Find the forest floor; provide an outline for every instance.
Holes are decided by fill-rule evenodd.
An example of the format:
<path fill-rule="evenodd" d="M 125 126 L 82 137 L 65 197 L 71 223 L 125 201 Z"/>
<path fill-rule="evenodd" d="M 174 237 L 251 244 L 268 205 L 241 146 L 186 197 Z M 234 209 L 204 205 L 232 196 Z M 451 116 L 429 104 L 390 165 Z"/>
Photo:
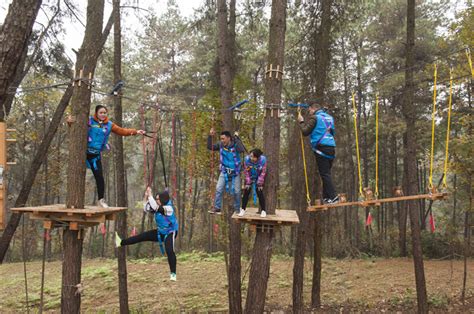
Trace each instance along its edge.
<path fill-rule="evenodd" d="M 205 253 L 183 253 L 178 255 L 178 263 L 177 282 L 170 282 L 168 266 L 165 258 L 128 260 L 128 288 L 130 309 L 135 313 L 192 311 L 223 312 L 227 311 L 227 291 L 225 265 L 222 255 L 209 255 Z M 358 260 L 346 260 L 324 259 L 322 277 L 322 307 L 312 310 L 308 307 L 308 312 L 391 312 L 395 311 L 408 312 L 416 312 L 416 293 L 412 259 L 403 258 L 389 259 L 370 258 Z M 468 260 L 468 275 L 465 305 L 460 304 L 463 272 L 463 264 L 462 260 L 448 261 L 425 260 L 425 270 L 430 307 L 433 312 L 474 312 L 474 260 Z M 83 312 L 101 312 L 105 313 L 118 312 L 117 261 L 110 259 L 84 259 L 82 269 L 82 281 L 84 288 L 81 308 Z M 272 261 L 267 294 L 266 307 L 269 311 L 291 312 L 292 296 L 292 275 L 293 259 L 285 256 L 275 256 Z M 25 294 L 22 262 L 0 265 L 0 313 L 25 311 Z M 61 261 L 46 262 L 44 305 L 48 312 L 59 312 L 61 291 Z M 29 299 L 30 308 L 37 312 L 40 295 L 41 261 L 27 262 Z M 309 307 L 311 295 L 312 261 L 308 258 L 305 267 L 305 279 L 304 294 L 305 302 Z M 242 264 L 242 271 L 245 276 L 242 294 L 245 300 L 249 261 L 244 260 Z"/>

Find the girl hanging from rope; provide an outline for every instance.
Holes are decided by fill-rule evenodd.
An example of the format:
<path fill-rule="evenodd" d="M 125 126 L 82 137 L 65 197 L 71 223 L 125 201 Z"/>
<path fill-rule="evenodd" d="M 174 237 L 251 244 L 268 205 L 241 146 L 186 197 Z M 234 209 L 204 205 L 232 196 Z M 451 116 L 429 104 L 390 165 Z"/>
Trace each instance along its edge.
<path fill-rule="evenodd" d="M 154 214 L 157 228 L 126 239 L 121 239 L 117 232 L 115 235 L 115 244 L 117 248 L 122 246 L 135 244 L 140 242 L 147 241 L 158 242 L 162 254 L 166 253 L 170 270 L 170 281 L 176 281 L 176 256 L 174 250 L 174 243 L 178 233 L 178 222 L 168 192 L 164 191 L 158 194 L 154 198 L 150 187 L 148 187 L 145 194 L 146 200 L 144 211 Z"/>
<path fill-rule="evenodd" d="M 101 160 L 101 152 L 108 147 L 108 140 L 111 132 L 121 136 L 144 135 L 146 132 L 142 130 L 130 129 L 123 128 L 110 121 L 107 116 L 108 110 L 104 105 L 96 105 L 94 116 L 89 117 L 88 126 L 89 126 L 88 133 L 87 157 L 86 162 L 87 167 L 91 169 L 96 182 L 98 195 L 98 206 L 105 208 L 109 208 L 104 198 L 105 194 L 105 184 Z M 69 116 L 67 119 L 69 125 L 75 121 L 74 117 Z"/>
<path fill-rule="evenodd" d="M 245 185 L 244 192 L 242 200 L 242 206 L 239 213 L 239 216 L 244 216 L 247 205 L 249 199 L 250 193 L 253 189 L 254 202 L 256 202 L 257 195 L 259 201 L 260 209 L 259 214 L 260 212 L 261 217 L 266 217 L 265 205 L 265 201 L 263 191 L 263 187 L 265 179 L 267 166 L 266 162 L 266 158 L 261 150 L 257 148 L 251 150 L 249 155 L 246 156 L 244 160 L 244 165 Z"/>

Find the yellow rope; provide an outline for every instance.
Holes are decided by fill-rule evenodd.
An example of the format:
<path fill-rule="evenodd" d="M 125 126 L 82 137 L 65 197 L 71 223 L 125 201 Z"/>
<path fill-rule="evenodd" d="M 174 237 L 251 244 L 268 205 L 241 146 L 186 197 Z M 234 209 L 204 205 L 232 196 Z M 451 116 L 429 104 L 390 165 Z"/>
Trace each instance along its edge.
<path fill-rule="evenodd" d="M 375 113 L 375 125 L 376 129 L 375 142 L 376 146 L 375 153 L 376 154 L 375 159 L 375 191 L 374 195 L 377 199 L 379 195 L 378 184 L 378 145 L 379 125 L 378 115 L 379 107 L 379 101 L 378 94 L 376 94 Z"/>
<path fill-rule="evenodd" d="M 468 61 L 472 77 L 474 80 L 474 71 L 472 59 L 470 50 L 468 47 L 466 50 L 466 54 Z"/>
<path fill-rule="evenodd" d="M 453 82 L 452 67 L 450 70 L 450 85 L 449 89 L 448 108 L 448 120 L 447 124 L 446 141 L 444 169 L 443 180 L 443 188 L 447 188 L 447 176 L 448 168 L 449 150 L 450 128 L 451 120 L 452 98 L 452 86 Z"/>
<path fill-rule="evenodd" d="M 308 177 L 307 172 L 307 168 L 305 155 L 304 144 L 303 134 L 301 130 L 300 132 L 300 136 L 302 155 L 304 168 L 304 172 L 306 189 L 306 198 L 308 206 L 308 207 L 311 206 L 311 199 L 309 191 Z M 298 107 L 298 114 L 300 117 L 301 113 L 301 109 L 302 108 Z"/>
<path fill-rule="evenodd" d="M 434 77 L 433 98 L 433 108 L 432 113 L 431 144 L 430 166 L 429 181 L 429 188 L 432 189 L 433 187 L 433 172 L 434 152 L 435 130 L 436 105 L 437 80 L 437 66 L 435 62 L 434 67 Z"/>
<path fill-rule="evenodd" d="M 360 160 L 359 145 L 358 135 L 357 122 L 357 111 L 355 99 L 355 94 L 353 90 L 352 94 L 353 114 L 354 127 L 355 135 L 356 149 L 357 161 L 358 169 L 359 187 L 359 191 L 360 197 L 363 197 L 362 183 L 361 170 Z"/>

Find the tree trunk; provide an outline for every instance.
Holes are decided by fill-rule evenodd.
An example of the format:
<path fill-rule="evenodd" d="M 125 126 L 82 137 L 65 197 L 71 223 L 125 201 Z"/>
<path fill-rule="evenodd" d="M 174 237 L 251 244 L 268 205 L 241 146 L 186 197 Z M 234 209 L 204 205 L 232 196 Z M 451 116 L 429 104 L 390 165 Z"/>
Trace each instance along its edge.
<path fill-rule="evenodd" d="M 407 34 L 406 57 L 405 84 L 405 89 L 403 107 L 403 115 L 406 123 L 405 144 L 405 172 L 407 187 L 407 195 L 414 195 L 418 193 L 418 182 L 416 166 L 416 149 L 417 143 L 415 133 L 411 131 L 417 119 L 415 107 L 413 103 L 414 93 L 414 84 L 415 46 L 415 0 L 407 0 Z M 419 211 L 417 201 L 408 201 L 408 210 L 410 218 L 415 274 L 417 294 L 418 308 L 419 313 L 428 313 L 427 296 L 422 253 Z"/>
<path fill-rule="evenodd" d="M 266 293 L 269 275 L 271 254 L 272 254 L 272 242 L 274 235 L 273 230 L 269 232 L 262 232 L 257 230 L 250 271 L 245 311 L 247 313 L 262 313 L 264 310 Z M 279 113 L 266 107 L 263 129 L 264 147 L 264 151 L 268 159 L 267 169 L 267 173 L 264 190 L 266 203 L 266 209 L 268 214 L 274 214 L 277 205 L 279 181 L 280 125 Z M 286 0 L 273 0 L 271 12 L 267 65 L 283 70 L 284 66 L 285 32 L 286 30 Z M 282 80 L 281 73 L 278 78 L 274 78 L 276 73 L 269 72 L 273 75 L 266 74 L 264 104 L 277 104 L 279 107 L 281 102 Z"/>
<path fill-rule="evenodd" d="M 233 58 L 236 54 L 235 31 L 235 0 L 231 0 L 230 4 L 229 21 L 228 27 L 227 6 L 225 0 L 218 0 L 217 5 L 218 15 L 217 19 L 218 27 L 218 57 L 219 61 L 220 93 L 223 108 L 228 108 L 232 106 L 232 90 L 233 80 L 235 76 L 235 59 Z M 228 211 L 227 219 L 229 230 L 228 234 L 229 238 L 229 248 L 228 291 L 230 313 L 242 313 L 241 280 L 241 242 L 240 225 L 232 221 L 233 210 Z M 231 110 L 225 110 L 223 116 L 223 128 L 231 132 L 234 128 L 233 123 L 233 116 Z M 224 203 L 229 203 L 226 196 Z"/>
<path fill-rule="evenodd" d="M 70 138 L 69 149 L 67 183 L 67 193 L 66 204 L 67 208 L 84 208 L 85 186 L 87 138 L 88 127 L 87 123 L 90 109 L 91 94 L 89 78 L 93 78 L 98 58 L 102 50 L 102 45 L 96 45 L 103 40 L 102 30 L 104 7 L 104 0 L 90 0 L 87 7 L 87 22 L 85 31 L 84 40 L 77 56 L 76 73 L 83 81 L 79 81 L 74 88 L 72 98 L 72 112 L 76 122 L 71 125 L 69 134 Z M 64 229 L 64 251 L 61 308 L 62 313 L 80 313 L 80 295 L 70 288 L 80 283 L 81 273 L 81 265 L 82 237 L 78 238 L 78 231 Z"/>
<path fill-rule="evenodd" d="M 8 93 L 8 89 L 14 81 L 17 69 L 24 55 L 24 51 L 28 49 L 28 42 L 36 17 L 41 5 L 42 0 L 14 0 L 10 5 L 6 18 L 0 28 L 0 117 L 0 121 L 3 122 L 5 118 L 4 104 Z"/>
<path fill-rule="evenodd" d="M 118 207 L 128 207 L 128 203 L 125 179 L 126 177 L 124 162 L 123 139 L 121 136 L 114 136 L 115 146 L 114 160 L 117 174 L 116 179 L 116 198 Z M 120 0 L 113 0 L 114 14 L 114 84 L 116 84 L 122 79 L 121 66 L 121 23 Z M 120 313 L 124 314 L 129 313 L 127 281 L 126 247 L 122 247 L 117 250 L 118 266 L 119 291 Z M 122 104 L 121 91 L 118 91 L 118 94 L 111 97 L 114 97 L 114 120 L 119 125 L 123 125 L 122 112 Z M 117 224 L 118 233 L 123 236 L 127 236 L 127 211 L 123 211 L 118 215 Z"/>
<path fill-rule="evenodd" d="M 322 1 L 322 7 L 321 24 L 314 42 L 316 50 L 316 75 L 315 79 L 316 85 L 316 97 L 321 99 L 325 97 L 325 92 L 327 73 L 330 61 L 330 50 L 331 34 L 330 34 L 332 25 L 331 12 L 332 0 Z M 322 220 L 326 215 L 326 213 L 317 212 L 315 215 L 314 230 L 314 254 L 313 275 L 312 286 L 311 303 L 313 308 L 320 306 L 321 302 L 320 296 L 321 286 L 321 268 L 323 225 Z"/>

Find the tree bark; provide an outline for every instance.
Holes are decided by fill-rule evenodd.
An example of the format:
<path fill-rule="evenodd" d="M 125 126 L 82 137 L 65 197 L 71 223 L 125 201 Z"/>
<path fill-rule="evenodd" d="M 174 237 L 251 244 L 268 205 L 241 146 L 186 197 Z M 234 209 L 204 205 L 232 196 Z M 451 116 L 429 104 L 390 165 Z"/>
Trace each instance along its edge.
<path fill-rule="evenodd" d="M 405 153 L 404 158 L 406 166 L 405 169 L 405 174 L 407 186 L 406 187 L 408 195 L 414 195 L 418 193 L 418 182 L 416 166 L 416 146 L 417 148 L 416 134 L 411 131 L 416 122 L 417 118 L 415 107 L 413 103 L 414 93 L 414 75 L 415 55 L 415 0 L 407 0 L 407 34 L 406 57 L 405 84 L 405 89 L 403 107 L 403 115 L 406 123 L 405 144 Z M 416 201 L 408 201 L 408 210 L 410 218 L 414 264 L 418 306 L 418 313 L 427 313 L 428 309 L 427 296 L 421 242 L 420 222 L 418 206 L 420 204 Z"/>
<path fill-rule="evenodd" d="M 331 31 L 332 23 L 331 12 L 332 0 L 322 1 L 322 11 L 321 24 L 315 39 L 316 56 L 316 75 L 315 79 L 316 87 L 316 97 L 322 99 L 325 95 L 325 91 L 327 75 L 331 55 L 330 54 Z M 323 225 L 322 220 L 326 215 L 326 213 L 317 212 L 315 215 L 314 230 L 314 253 L 313 274 L 311 300 L 311 304 L 313 308 L 320 306 L 321 302 L 321 279 L 322 237 L 323 233 L 322 231 Z"/>
<path fill-rule="evenodd" d="M 70 138 L 68 164 L 66 208 L 84 208 L 85 188 L 87 137 L 88 127 L 87 123 L 90 109 L 91 93 L 89 78 L 93 78 L 98 58 L 102 50 L 102 46 L 96 44 L 101 42 L 103 37 L 102 30 L 104 7 L 104 0 L 89 0 L 87 8 L 87 22 L 85 31 L 84 40 L 77 56 L 76 68 L 76 75 L 82 76 L 74 88 L 72 98 L 72 113 L 77 121 L 71 125 L 69 134 Z M 61 306 L 62 313 L 80 313 L 81 296 L 70 288 L 80 284 L 81 270 L 82 237 L 78 238 L 78 231 L 64 229 L 64 251 Z"/>
<path fill-rule="evenodd" d="M 268 232 L 257 231 L 252 257 L 245 311 L 247 313 L 262 313 L 264 310 L 266 293 L 269 275 L 270 265 L 270 261 L 272 253 L 272 242 L 274 235 L 273 230 Z M 280 119 L 277 111 L 266 108 L 263 129 L 264 147 L 264 151 L 267 157 L 267 173 L 264 190 L 266 203 L 266 209 L 268 214 L 274 214 L 277 205 L 279 180 L 280 126 Z M 284 69 L 284 56 L 286 24 L 286 0 L 272 0 L 272 6 L 271 13 L 267 64 L 275 68 Z M 281 73 L 277 79 L 274 72 L 270 77 L 266 74 L 264 100 L 265 104 L 274 104 L 280 106 L 281 101 L 282 81 Z"/>
<path fill-rule="evenodd" d="M 228 23 L 227 5 L 225 0 L 217 0 L 217 6 L 218 14 L 217 18 L 218 34 L 218 57 L 219 61 L 220 95 L 223 108 L 228 108 L 232 106 L 232 92 L 233 80 L 235 76 L 235 59 L 233 58 L 236 54 L 235 31 L 235 0 L 231 0 L 230 4 L 229 21 L 229 27 Z M 234 210 L 229 209 L 227 213 L 227 220 L 229 228 L 228 237 L 229 235 L 229 248 L 228 291 L 230 313 L 242 313 L 241 278 L 241 243 L 240 224 L 234 223 L 231 217 Z M 234 130 L 233 119 L 233 114 L 229 109 L 223 112 L 223 128 L 231 132 Z M 224 204 L 228 204 L 227 197 L 225 197 Z"/>
<path fill-rule="evenodd" d="M 3 24 L 0 27 L 0 116 L 0 121 L 4 122 L 5 116 L 5 112 L 4 103 L 8 93 L 8 89 L 13 82 L 19 65 L 28 47 L 28 42 L 36 17 L 41 5 L 42 0 L 15 0 L 10 4 L 8 12 Z"/>
<path fill-rule="evenodd" d="M 123 140 L 122 136 L 114 136 L 115 146 L 114 160 L 117 174 L 116 179 L 116 198 L 118 207 L 128 207 L 128 203 L 125 178 L 126 177 L 124 161 Z M 120 0 L 113 0 L 114 38 L 114 84 L 116 84 L 122 79 L 121 60 L 121 23 Z M 127 279 L 126 251 L 126 247 L 121 247 L 117 249 L 118 267 L 119 291 L 120 313 L 124 314 L 129 313 Z M 122 112 L 122 104 L 121 91 L 118 91 L 118 94 L 111 97 L 114 97 L 114 121 L 119 125 L 123 125 Z M 117 224 L 118 233 L 124 237 L 127 233 L 127 211 L 123 211 L 118 215 Z"/>

